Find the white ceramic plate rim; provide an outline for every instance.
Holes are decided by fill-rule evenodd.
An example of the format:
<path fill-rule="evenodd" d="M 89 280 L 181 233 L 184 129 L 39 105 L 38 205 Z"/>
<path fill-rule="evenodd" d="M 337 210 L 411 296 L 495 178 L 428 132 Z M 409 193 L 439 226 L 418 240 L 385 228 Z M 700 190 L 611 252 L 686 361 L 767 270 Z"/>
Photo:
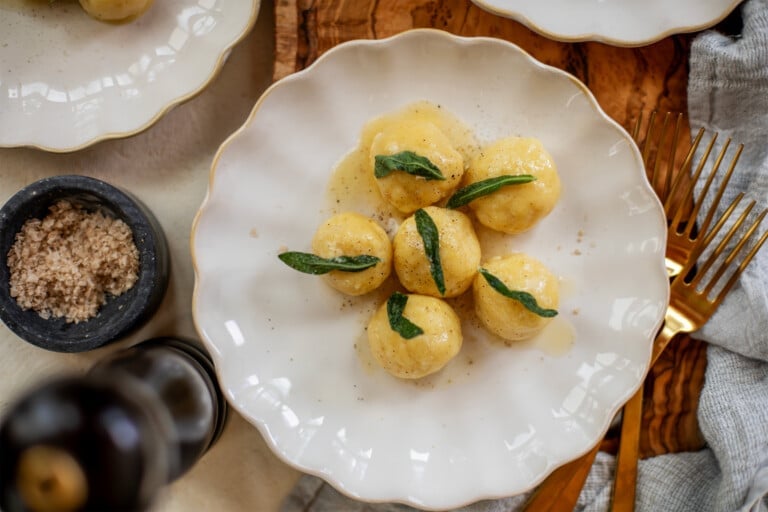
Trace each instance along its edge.
<path fill-rule="evenodd" d="M 589 90 L 575 78 L 562 70 L 542 64 L 513 44 L 493 38 L 466 38 L 431 29 L 416 29 L 386 39 L 371 41 L 354 41 L 342 44 L 327 52 L 306 69 L 289 76 L 273 84 L 257 102 L 245 123 L 222 144 L 213 161 L 210 174 L 208 191 L 193 222 L 190 239 L 190 247 L 195 273 L 195 283 L 193 295 L 193 317 L 197 331 L 214 358 L 217 369 L 222 369 L 226 355 L 219 350 L 216 342 L 207 336 L 200 308 L 201 286 L 200 264 L 196 250 L 199 225 L 217 192 L 216 185 L 217 167 L 223 155 L 231 144 L 246 132 L 264 103 L 282 85 L 295 81 L 304 80 L 327 61 L 339 53 L 365 46 L 381 47 L 405 38 L 435 37 L 448 39 L 460 45 L 466 45 L 479 42 L 503 45 L 523 56 L 529 65 L 552 73 L 571 82 L 588 101 L 593 112 L 628 143 L 637 173 L 637 186 L 654 197 L 657 225 L 654 229 L 661 235 L 666 235 L 666 225 L 662 209 L 644 175 L 641 156 L 626 131 L 604 113 Z M 259 430 L 270 447 L 284 462 L 300 470 L 323 478 L 343 493 L 353 498 L 373 502 L 394 501 L 434 510 L 456 507 L 482 499 L 498 498 L 530 490 L 544 479 L 555 468 L 588 451 L 591 446 L 604 435 L 609 426 L 611 416 L 617 412 L 623 402 L 635 393 L 643 381 L 639 375 L 634 385 L 624 390 L 622 398 L 599 429 L 600 434 L 589 443 L 585 443 L 574 457 L 556 461 L 522 488 L 499 488 L 467 493 L 459 499 L 449 503 L 434 501 L 424 497 L 393 493 L 386 495 L 369 496 L 350 486 L 336 475 L 331 462 L 322 467 L 309 466 L 287 454 L 274 435 L 279 428 L 264 423 L 237 398 L 237 392 L 231 388 L 225 374 L 218 371 L 219 380 L 232 406 Z M 657 253 L 656 276 L 660 282 L 667 282 L 663 256 L 666 236 L 662 236 L 663 242 Z M 647 369 L 653 341 L 649 335 L 644 353 L 644 374 Z M 663 323 L 663 310 L 655 318 L 654 331 Z M 666 304 L 668 300 L 668 288 L 664 286 L 662 301 Z"/>
<path fill-rule="evenodd" d="M 603 19 L 601 15 L 600 3 L 586 15 L 578 15 L 568 10 L 569 4 L 567 0 L 539 0 L 538 5 L 547 2 L 560 6 L 573 23 L 568 29 L 559 29 L 553 26 L 552 20 L 536 12 L 536 3 L 525 0 L 471 0 L 483 9 L 498 15 L 516 20 L 534 31 L 548 38 L 563 42 L 580 42 L 593 41 L 621 47 L 637 47 L 649 45 L 672 35 L 695 32 L 714 26 L 728 16 L 744 0 L 715 0 L 720 7 L 709 16 L 692 23 L 681 16 L 667 17 L 663 15 L 664 7 L 663 3 L 656 0 L 648 2 L 631 2 L 626 11 L 626 23 L 638 23 L 634 9 L 641 9 L 645 12 L 650 12 L 656 15 L 653 22 L 639 27 L 641 35 L 630 37 L 622 34 L 620 28 L 615 30 L 604 28 L 593 30 L 585 28 L 584 18 L 596 19 L 607 24 L 622 25 L 615 17 Z M 674 8 L 693 13 L 700 5 L 694 0 L 681 0 Z"/>
<path fill-rule="evenodd" d="M 208 71 L 199 74 L 199 80 L 192 84 L 175 80 L 173 76 L 166 73 L 164 78 L 171 86 L 172 90 L 167 99 L 154 110 L 147 112 L 142 121 L 129 129 L 102 132 L 90 137 L 81 138 L 75 142 L 63 144 L 57 144 L 33 137 L 22 139 L 13 137 L 7 140 L 0 139 L 0 148 L 8 148 L 25 147 L 38 149 L 53 153 L 67 153 L 77 151 L 106 140 L 130 137 L 138 134 L 148 129 L 173 108 L 193 98 L 202 92 L 216 77 L 220 71 L 233 47 L 246 37 L 255 25 L 259 13 L 261 0 L 247 0 L 251 5 L 251 11 L 241 30 L 232 34 L 224 44 L 218 47 L 210 48 L 209 58 L 202 58 L 203 65 Z M 54 116 L 53 120 L 49 118 L 41 119 L 34 122 L 43 123 L 55 122 L 60 117 Z M 120 116 L 120 106 L 118 104 L 109 114 L 116 116 Z M 67 129 L 67 123 L 75 120 L 67 118 L 61 129 Z M 196 61 L 191 65 L 200 67 Z M 93 19 L 93 23 L 103 23 Z"/>

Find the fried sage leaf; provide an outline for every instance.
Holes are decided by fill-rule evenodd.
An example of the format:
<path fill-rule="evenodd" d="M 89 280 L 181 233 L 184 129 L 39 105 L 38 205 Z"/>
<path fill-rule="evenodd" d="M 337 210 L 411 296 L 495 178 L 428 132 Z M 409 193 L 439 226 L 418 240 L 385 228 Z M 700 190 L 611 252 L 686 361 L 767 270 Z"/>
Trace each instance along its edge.
<path fill-rule="evenodd" d="M 522 175 L 504 175 L 486 179 L 471 184 L 460 189 L 450 197 L 446 205 L 449 208 L 458 208 L 467 204 L 474 200 L 494 192 L 505 186 L 528 183 L 537 179 L 531 175 L 524 174 Z"/>
<path fill-rule="evenodd" d="M 332 258 L 325 258 L 309 253 L 289 251 L 278 255 L 279 259 L 292 268 L 301 272 L 314 275 L 318 275 L 325 274 L 334 270 L 346 272 L 359 272 L 374 266 L 381 261 L 378 257 L 370 255 L 346 256 L 340 256 Z"/>
<path fill-rule="evenodd" d="M 387 312 L 390 326 L 392 330 L 396 332 L 404 339 L 411 339 L 423 333 L 422 329 L 403 316 L 403 312 L 407 303 L 408 296 L 400 292 L 394 292 L 387 301 Z"/>
<path fill-rule="evenodd" d="M 439 235 L 437 227 L 433 220 L 425 210 L 419 209 L 414 213 L 417 230 L 422 239 L 426 256 L 430 264 L 430 272 L 437 288 L 441 295 L 444 295 L 446 290 L 439 249 Z"/>
<path fill-rule="evenodd" d="M 542 317 L 549 318 L 556 316 L 559 312 L 554 309 L 546 309 L 539 306 L 534 296 L 527 292 L 511 290 L 498 278 L 483 268 L 480 268 L 479 271 L 483 276 L 491 287 L 501 294 L 519 302 L 527 309 L 537 315 Z"/>
<path fill-rule="evenodd" d="M 422 177 L 428 180 L 444 180 L 446 179 L 438 167 L 432 163 L 429 159 L 411 151 L 404 151 L 391 155 L 376 155 L 375 160 L 374 173 L 376 178 L 382 178 L 387 176 L 394 171 L 401 171 L 413 175 Z"/>

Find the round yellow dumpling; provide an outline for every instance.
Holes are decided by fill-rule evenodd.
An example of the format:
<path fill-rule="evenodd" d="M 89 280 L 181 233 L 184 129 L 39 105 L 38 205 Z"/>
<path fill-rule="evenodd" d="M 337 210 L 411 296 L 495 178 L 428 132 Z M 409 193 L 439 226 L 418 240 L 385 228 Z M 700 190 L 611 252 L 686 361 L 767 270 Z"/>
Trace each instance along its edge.
<path fill-rule="evenodd" d="M 538 139 L 532 138 L 508 137 L 497 141 L 483 148 L 474 160 L 465 174 L 464 181 L 467 185 L 498 176 L 529 174 L 535 177 L 534 181 L 525 184 L 505 186 L 493 193 L 470 202 L 469 205 L 480 223 L 492 229 L 510 234 L 516 234 L 528 230 L 553 210 L 560 196 L 561 185 L 555 164 Z"/>
<path fill-rule="evenodd" d="M 420 378 L 440 370 L 459 352 L 463 341 L 460 319 L 451 307 L 441 299 L 422 295 L 407 295 L 408 299 L 403 312 L 403 317 L 422 329 L 423 333 L 409 339 L 405 339 L 391 327 L 387 310 L 387 302 L 381 305 L 370 321 L 367 330 L 368 341 L 373 357 L 389 373 L 397 377 L 408 379 Z"/>
<path fill-rule="evenodd" d="M 422 210 L 433 220 L 438 232 L 440 261 L 444 277 L 445 293 L 441 294 L 432 275 L 430 262 L 426 254 L 422 237 L 418 230 L 415 215 L 408 218 L 401 224 L 393 240 L 394 262 L 395 271 L 402 285 L 411 292 L 438 297 L 455 297 L 467 290 L 471 285 L 481 259 L 481 248 L 469 217 L 459 211 L 436 207 L 427 207 Z"/>
<path fill-rule="evenodd" d="M 388 236 L 384 229 L 371 219 L 353 212 L 345 212 L 332 217 L 318 228 L 312 240 L 312 249 L 313 253 L 324 258 L 343 256 L 371 255 L 380 258 L 379 262 L 374 266 L 359 272 L 332 271 L 322 276 L 330 286 L 343 293 L 354 296 L 365 294 L 375 289 L 383 283 L 391 273 L 392 261 L 392 245 Z"/>
<path fill-rule="evenodd" d="M 371 172 L 375 172 L 375 158 L 380 155 L 391 156 L 407 151 L 426 158 L 439 169 L 445 179 L 429 179 L 396 169 L 386 176 L 376 179 L 376 183 L 383 198 L 404 213 L 409 214 L 422 207 L 431 205 L 448 196 L 457 188 L 464 173 L 464 160 L 461 154 L 454 148 L 446 135 L 433 123 L 421 120 L 410 120 L 392 124 L 376 135 L 371 144 L 370 152 Z"/>
<path fill-rule="evenodd" d="M 126 21 L 140 16 L 146 12 L 152 4 L 154 0 L 79 0 L 82 8 L 92 17 L 104 21 Z"/>
<path fill-rule="evenodd" d="M 518 301 L 501 294 L 489 284 L 484 276 L 478 272 L 473 284 L 473 291 L 476 314 L 488 330 L 504 339 L 512 341 L 524 340 L 533 336 L 546 326 L 551 319 L 540 316 L 530 311 Z M 544 309 L 557 309 L 559 301 L 558 279 L 539 261 L 523 253 L 516 253 L 501 257 L 493 258 L 484 264 L 483 268 L 502 282 L 509 290 L 526 292 L 534 296 L 538 305 Z"/>

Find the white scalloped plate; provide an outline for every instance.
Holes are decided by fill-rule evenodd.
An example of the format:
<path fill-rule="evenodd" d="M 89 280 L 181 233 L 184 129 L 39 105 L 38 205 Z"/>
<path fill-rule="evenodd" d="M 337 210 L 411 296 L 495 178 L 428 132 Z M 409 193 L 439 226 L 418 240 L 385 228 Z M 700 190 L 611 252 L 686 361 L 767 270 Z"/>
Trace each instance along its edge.
<path fill-rule="evenodd" d="M 510 43 L 488 38 L 462 38 L 431 30 L 414 30 L 382 41 L 353 41 L 330 50 L 308 69 L 277 82 L 259 100 L 246 124 L 223 144 L 213 163 L 209 192 L 194 222 L 191 246 L 196 272 L 193 312 L 198 332 L 213 355 L 222 385 L 233 406 L 259 429 L 270 446 L 290 465 L 322 477 L 347 495 L 367 501 L 396 501 L 433 509 L 449 508 L 483 498 L 507 496 L 529 489 L 560 465 L 584 453 L 603 435 L 617 409 L 639 386 L 648 366 L 652 339 L 662 319 L 668 299 L 668 284 L 664 266 L 666 227 L 663 212 L 644 175 L 640 155 L 627 133 L 601 111 L 588 90 L 571 75 L 541 64 Z M 540 138 L 558 163 L 564 191 L 556 209 L 529 234 L 507 239 L 508 245 L 538 257 L 563 279 L 561 317 L 575 334 L 572 347 L 559 354 L 544 338 L 509 347 L 491 341 L 482 331 L 466 329 L 463 350 L 441 373 L 417 383 L 397 380 L 370 362 L 363 331 L 375 303 L 370 299 L 349 300 L 328 288 L 321 280 L 291 270 L 276 258 L 283 247 L 306 251 L 315 229 L 328 215 L 325 190 L 334 165 L 357 144 L 361 129 L 368 120 L 419 100 L 432 100 L 465 121 L 483 141 L 517 133 Z"/>
<path fill-rule="evenodd" d="M 743 0 L 525 0 L 471 0 L 478 6 L 501 16 L 515 19 L 535 31 L 551 39 L 568 42 L 587 41 L 598 41 L 617 46 L 633 47 L 647 45 L 673 34 L 693 32 L 713 26 L 726 17 Z"/>
<path fill-rule="evenodd" d="M 0 147 L 30 146 L 54 152 L 74 151 L 104 139 L 126 137 L 148 128 L 172 107 L 198 93 L 212 80 L 234 44 L 247 34 L 257 18 L 260 0 L 227 1 L 221 0 L 158 0 L 144 16 L 130 23 L 120 24 L 103 23 L 90 18 L 75 2 L 36 0 L 0 0 Z"/>

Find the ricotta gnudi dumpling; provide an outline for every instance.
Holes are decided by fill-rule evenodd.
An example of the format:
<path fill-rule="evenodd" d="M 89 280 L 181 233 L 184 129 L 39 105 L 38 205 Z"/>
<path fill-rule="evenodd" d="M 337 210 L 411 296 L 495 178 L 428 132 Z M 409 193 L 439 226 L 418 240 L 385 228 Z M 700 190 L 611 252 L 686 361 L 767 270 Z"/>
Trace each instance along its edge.
<path fill-rule="evenodd" d="M 530 311 L 518 301 L 502 295 L 490 285 L 482 274 L 478 273 L 474 280 L 473 287 L 475 310 L 478 317 L 489 331 L 507 340 L 514 341 L 523 340 L 533 336 L 546 326 L 551 319 L 540 316 Z M 493 258 L 484 264 L 483 268 L 502 281 L 508 289 L 527 292 L 534 296 L 539 306 L 546 309 L 557 309 L 559 302 L 558 280 L 543 263 L 523 253 L 514 253 L 506 256 Z"/>
<path fill-rule="evenodd" d="M 393 240 L 394 264 L 396 273 L 402 285 L 411 292 L 438 297 L 455 297 L 467 290 L 471 285 L 481 259 L 481 248 L 469 217 L 461 212 L 438 207 L 428 207 L 423 209 L 434 220 L 439 236 L 439 252 L 445 285 L 445 294 L 440 294 L 430 269 L 430 263 L 425 252 L 424 244 L 416 223 L 415 216 L 408 217 L 400 226 Z"/>
<path fill-rule="evenodd" d="M 140 16 L 152 5 L 153 0 L 79 0 L 82 7 L 89 15 L 97 19 L 105 21 L 123 21 Z"/>
<path fill-rule="evenodd" d="M 460 319 L 449 304 L 438 298 L 421 295 L 408 295 L 408 300 L 403 312 L 403 316 L 422 329 L 423 333 L 410 339 L 405 339 L 390 327 L 386 302 L 379 307 L 368 324 L 367 335 L 370 348 L 374 359 L 388 372 L 397 377 L 409 379 L 420 378 L 440 370 L 459 352 L 463 341 Z"/>
<path fill-rule="evenodd" d="M 372 255 L 381 259 L 376 265 L 359 272 L 347 272 L 335 270 L 323 275 L 324 280 L 333 288 L 345 294 L 355 296 L 367 293 L 375 289 L 383 283 L 391 273 L 392 261 L 392 244 L 385 230 L 371 219 L 353 212 L 345 212 L 331 217 L 317 229 L 312 241 L 312 250 L 315 255 L 325 258 L 344 256 Z"/>
<path fill-rule="evenodd" d="M 493 142 L 482 149 L 467 170 L 464 179 L 465 185 L 503 175 L 529 174 L 535 177 L 534 181 L 524 184 L 504 187 L 493 193 L 475 200 L 468 204 L 479 222 L 492 229 L 510 234 L 516 234 L 526 231 L 551 212 L 559 199 L 561 187 L 556 165 L 539 140 L 534 138 L 509 137 Z"/>
<path fill-rule="evenodd" d="M 379 155 L 394 155 L 405 151 L 409 151 L 426 158 L 439 169 L 445 180 L 428 179 L 397 170 L 384 177 L 375 179 L 382 197 L 400 211 L 409 214 L 422 207 L 431 205 L 448 196 L 457 188 L 464 173 L 464 158 L 452 145 L 449 139 L 437 126 L 430 122 L 416 119 L 391 124 L 374 137 L 371 144 L 369 161 L 373 172 L 375 157 Z"/>

